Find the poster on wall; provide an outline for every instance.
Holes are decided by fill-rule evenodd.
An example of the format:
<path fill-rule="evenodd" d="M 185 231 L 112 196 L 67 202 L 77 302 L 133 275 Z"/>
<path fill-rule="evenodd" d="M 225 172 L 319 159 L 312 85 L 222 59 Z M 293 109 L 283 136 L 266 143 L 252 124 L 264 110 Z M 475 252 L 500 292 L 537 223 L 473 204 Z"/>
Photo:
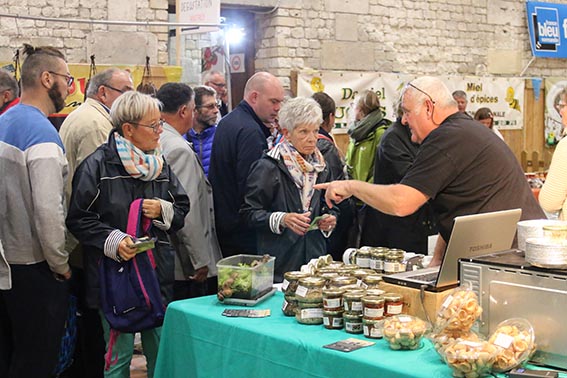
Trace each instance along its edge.
<path fill-rule="evenodd" d="M 465 91 L 468 101 L 467 112 L 472 118 L 478 109 L 486 107 L 490 109 L 494 116 L 494 127 L 501 130 L 523 129 L 524 99 L 525 80 L 521 78 L 497 78 L 468 76 L 460 77 L 448 76 L 442 78 L 450 91 L 461 90 Z"/>
<path fill-rule="evenodd" d="M 382 109 L 388 119 L 395 120 L 396 117 L 394 107 L 401 90 L 406 83 L 414 78 L 414 76 L 406 75 L 356 72 L 322 71 L 301 71 L 298 76 L 298 81 L 297 96 L 310 96 L 316 92 L 325 92 L 335 100 L 337 108 L 336 113 L 335 133 L 346 132 L 347 126 L 354 121 L 354 115 L 351 109 L 354 100 L 358 93 L 368 89 L 376 92 L 379 98 Z"/>
<path fill-rule="evenodd" d="M 546 78 L 545 83 L 545 91 L 546 95 L 545 102 L 545 141 L 547 145 L 552 146 L 558 143 L 558 142 L 563 136 L 563 127 L 561 118 L 559 105 L 560 99 L 560 92 L 565 88 L 567 88 L 567 78 Z"/>
<path fill-rule="evenodd" d="M 69 90 L 69 94 L 66 100 L 66 106 L 61 112 L 52 116 L 64 117 L 70 113 L 84 102 L 84 98 L 87 84 L 89 78 L 90 68 L 90 64 L 68 64 L 70 74 L 73 76 L 75 80 Z M 151 81 L 158 87 L 167 82 L 179 82 L 181 78 L 181 67 L 177 66 L 151 66 Z M 123 69 L 131 73 L 135 88 L 140 82 L 141 83 L 144 71 L 144 66 L 124 65 L 108 65 L 98 64 L 96 67 L 98 73 L 112 67 Z M 14 72 L 14 67 L 12 63 L 0 63 L 0 68 L 6 69 L 11 72 Z"/>
<path fill-rule="evenodd" d="M 315 92 L 324 91 L 334 99 L 337 105 L 335 132 L 345 130 L 352 121 L 351 104 L 358 93 L 367 89 L 376 91 L 387 119 L 395 120 L 395 111 L 394 107 L 401 91 L 406 83 L 416 78 L 416 75 L 384 73 L 348 72 L 330 71 L 301 71 L 298 76 L 297 96 L 310 96 Z M 500 78 L 465 76 L 461 77 L 453 76 L 441 77 L 451 92 L 462 89 L 467 94 L 468 102 L 467 111 L 472 117 L 479 108 L 488 107 L 494 115 L 494 126 L 501 130 L 523 129 L 523 111 L 525 80 L 520 78 Z"/>

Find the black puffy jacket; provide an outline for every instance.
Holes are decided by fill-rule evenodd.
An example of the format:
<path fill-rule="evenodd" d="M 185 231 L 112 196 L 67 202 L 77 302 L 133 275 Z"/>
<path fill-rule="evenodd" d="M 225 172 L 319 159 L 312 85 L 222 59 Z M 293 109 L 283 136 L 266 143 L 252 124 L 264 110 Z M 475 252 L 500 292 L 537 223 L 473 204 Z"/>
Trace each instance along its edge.
<path fill-rule="evenodd" d="M 109 234 L 116 229 L 126 232 L 130 203 L 138 198 L 162 199 L 173 203 L 174 215 L 168 233 L 172 233 L 183 227 L 185 215 L 189 212 L 189 200 L 183 188 L 165 161 L 162 171 L 156 179 L 148 182 L 133 178 L 126 171 L 118 155 L 113 132 L 111 132 L 108 142 L 99 147 L 96 151 L 85 159 L 77 169 L 73 179 L 73 189 L 66 222 L 67 227 L 82 245 L 86 278 L 86 299 L 88 307 L 99 308 L 99 288 L 98 262 L 104 255 L 104 244 Z M 164 299 L 167 303 L 173 298 L 174 266 L 174 252 L 171 246 L 166 232 L 152 225 L 150 233 L 159 239 L 154 254 L 157 266 L 157 271 Z"/>
<path fill-rule="evenodd" d="M 279 235 L 272 232 L 269 225 L 269 217 L 274 212 L 303 212 L 299 190 L 281 159 L 276 160 L 265 153 L 261 159 L 252 165 L 246 184 L 246 194 L 240 212 L 248 226 L 257 230 L 257 246 L 258 254 L 268 254 L 276 257 L 275 264 L 274 281 L 282 282 L 284 272 L 298 270 L 302 265 L 307 263 L 313 258 L 326 254 L 326 245 L 325 238 L 319 230 L 313 230 L 302 236 L 296 234 L 287 228 Z M 329 210 L 326 206 L 324 199 L 324 192 L 315 190 L 310 206 L 311 220 L 324 213 L 329 213 L 338 217 L 338 211 L 336 206 Z M 317 183 L 327 182 L 329 178 L 329 172 L 327 166 L 323 171 L 318 174 Z"/>

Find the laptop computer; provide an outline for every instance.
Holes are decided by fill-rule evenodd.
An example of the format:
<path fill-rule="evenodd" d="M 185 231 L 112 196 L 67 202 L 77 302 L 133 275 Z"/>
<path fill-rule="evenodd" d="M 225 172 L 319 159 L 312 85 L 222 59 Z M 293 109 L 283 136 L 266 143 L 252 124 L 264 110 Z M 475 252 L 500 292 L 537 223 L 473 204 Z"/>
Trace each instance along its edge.
<path fill-rule="evenodd" d="M 425 284 L 425 290 L 432 291 L 442 291 L 458 285 L 458 259 L 463 258 L 470 258 L 495 252 L 510 249 L 512 245 L 516 231 L 517 225 L 521 215 L 521 209 L 507 210 L 463 216 L 459 216 L 455 218 L 452 231 L 441 266 L 383 276 L 385 282 L 419 289 Z"/>

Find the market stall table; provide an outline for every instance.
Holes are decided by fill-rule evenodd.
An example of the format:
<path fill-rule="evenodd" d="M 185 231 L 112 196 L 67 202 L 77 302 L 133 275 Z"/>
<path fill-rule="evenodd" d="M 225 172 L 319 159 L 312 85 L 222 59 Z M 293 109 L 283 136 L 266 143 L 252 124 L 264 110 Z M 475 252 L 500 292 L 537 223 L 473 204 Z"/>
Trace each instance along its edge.
<path fill-rule="evenodd" d="M 284 316 L 281 310 L 284 295 L 278 291 L 274 296 L 253 307 L 228 306 L 218 303 L 215 295 L 174 302 L 169 305 L 163 327 L 155 377 L 161 378 L 212 377 L 248 378 L 253 377 L 332 377 L 431 378 L 452 376 L 450 368 L 443 363 L 431 344 L 425 339 L 421 348 L 411 351 L 395 351 L 388 348 L 387 341 L 366 339 L 363 335 L 353 335 L 341 330 L 327 330 L 321 325 L 303 325 L 296 322 L 295 318 Z M 376 341 L 375 345 L 347 353 L 328 349 L 322 346 L 350 337 Z M 225 308 L 271 309 L 271 316 L 264 318 L 225 317 L 221 314 Z"/>

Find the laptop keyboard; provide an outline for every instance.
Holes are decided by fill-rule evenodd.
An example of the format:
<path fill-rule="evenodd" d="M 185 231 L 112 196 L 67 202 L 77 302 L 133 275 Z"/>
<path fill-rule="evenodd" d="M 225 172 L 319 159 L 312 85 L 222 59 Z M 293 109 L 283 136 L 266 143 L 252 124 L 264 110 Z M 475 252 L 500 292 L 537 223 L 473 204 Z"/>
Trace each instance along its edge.
<path fill-rule="evenodd" d="M 422 274 L 409 277 L 410 279 L 426 282 L 433 282 L 437 279 L 438 273 L 439 272 L 432 272 L 430 273 Z"/>

